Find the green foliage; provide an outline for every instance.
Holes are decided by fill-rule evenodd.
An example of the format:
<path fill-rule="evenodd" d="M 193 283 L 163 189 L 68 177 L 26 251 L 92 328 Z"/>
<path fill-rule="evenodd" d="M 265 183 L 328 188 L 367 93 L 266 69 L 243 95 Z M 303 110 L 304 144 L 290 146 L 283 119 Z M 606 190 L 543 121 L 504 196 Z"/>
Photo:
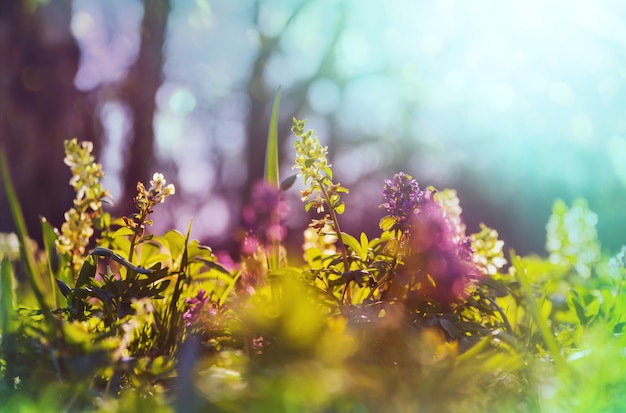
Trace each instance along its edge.
<path fill-rule="evenodd" d="M 35 260 L 34 251 L 30 246 L 29 240 L 22 211 L 18 201 L 10 176 L 5 154 L 0 151 L 0 173 L 13 220 L 15 224 L 17 236 L 19 241 L 21 261 L 23 263 L 27 279 L 30 287 L 37 300 L 39 307 L 44 314 L 48 315 L 49 311 L 49 305 L 42 292 L 43 278 L 37 267 Z"/>
<path fill-rule="evenodd" d="M 87 144 L 68 140 L 66 162 L 72 169 L 72 183 L 77 195 L 60 232 L 42 218 L 43 251 L 38 251 L 26 235 L 3 157 L 0 163 L 4 184 L 18 231 L 15 237 L 4 236 L 0 272 L 0 411 L 35 412 L 311 411 L 542 412 L 622 411 L 626 403 L 622 373 L 626 365 L 623 332 L 626 321 L 626 247 L 614 257 L 602 256 L 595 228 L 597 218 L 582 200 L 570 207 L 557 200 L 547 227 L 547 257 L 509 255 L 509 268 L 497 232 L 482 223 L 479 233 L 466 235 L 459 200 L 454 190 L 421 189 L 411 176 L 401 172 L 385 183 L 382 207 L 386 209 L 378 236 L 342 233 L 338 218 L 346 209 L 340 195 L 348 190 L 334 181 L 326 150 L 302 120 L 294 120 L 296 170 L 304 179 L 304 209 L 314 215 L 304 234 L 303 257 L 286 257 L 279 236 L 258 237 L 252 247 L 244 246 L 238 262 L 220 261 L 211 249 L 177 231 L 149 234 L 153 209 L 176 191 L 161 174 L 155 174 L 148 188 L 138 182 L 135 214 L 114 219 L 101 208 L 107 196 L 99 181 L 102 173 Z M 279 95 L 277 91 L 269 134 L 265 177 L 274 190 L 288 190 L 289 181 L 279 185 L 276 124 Z M 271 232 L 280 230 L 280 213 L 269 210 Z M 273 197 L 265 208 L 281 208 L 275 193 L 263 192 Z M 19 239 L 20 256 L 10 246 L 13 239 Z"/>
<path fill-rule="evenodd" d="M 571 269 L 584 279 L 588 279 L 591 275 L 592 266 L 600 259 L 600 247 L 597 237 L 596 225 L 598 221 L 597 215 L 589 210 L 586 200 L 579 199 L 575 201 L 572 207 L 568 208 L 563 201 L 557 200 L 554 204 L 552 214 L 547 225 L 547 236 L 546 247 L 550 255 L 550 261 L 555 264 L 562 265 Z"/>
<path fill-rule="evenodd" d="M 280 86 L 275 94 L 269 126 L 267 144 L 265 164 L 265 182 L 278 190 L 280 181 L 279 174 L 278 143 L 278 116 L 280 101 Z M 268 252 L 268 267 L 271 271 L 277 269 L 279 264 L 279 249 L 276 241 L 271 246 Z M 274 216 L 274 225 L 279 225 L 277 221 L 278 217 Z"/>

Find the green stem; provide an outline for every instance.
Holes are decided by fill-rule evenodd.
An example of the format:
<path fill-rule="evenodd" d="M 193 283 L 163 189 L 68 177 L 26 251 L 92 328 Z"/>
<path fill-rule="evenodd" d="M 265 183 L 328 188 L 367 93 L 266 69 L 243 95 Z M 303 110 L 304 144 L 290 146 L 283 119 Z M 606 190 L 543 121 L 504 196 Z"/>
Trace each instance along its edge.
<path fill-rule="evenodd" d="M 129 250 L 128 261 L 132 263 L 133 259 L 138 236 L 142 236 L 144 231 L 144 225 L 148 215 L 147 210 L 148 212 L 153 205 L 148 204 L 145 210 L 140 208 L 140 212 L 136 221 L 135 220 L 135 225 L 132 229 L 133 233 L 130 239 L 130 245 Z"/>
<path fill-rule="evenodd" d="M 338 239 L 340 243 L 340 249 L 344 266 L 344 272 L 349 271 L 350 265 L 345 245 L 341 237 L 342 232 L 340 228 L 337 215 L 331 203 L 330 197 L 322 182 L 320 182 L 320 187 L 324 197 L 328 205 L 329 212 L 331 219 L 333 228 L 335 231 Z M 344 295 L 348 303 L 351 303 L 350 282 L 351 281 L 347 281 L 345 286 Z"/>
<path fill-rule="evenodd" d="M 326 201 L 329 207 L 329 212 L 331 219 L 333 223 L 332 225 L 340 242 L 340 248 L 344 265 L 344 271 L 349 271 L 349 263 L 347 253 L 345 246 L 341 238 L 341 232 L 337 216 L 334 209 L 331 205 L 330 201 L 330 197 L 328 193 L 324 187 L 322 183 L 320 183 L 320 187 Z"/>

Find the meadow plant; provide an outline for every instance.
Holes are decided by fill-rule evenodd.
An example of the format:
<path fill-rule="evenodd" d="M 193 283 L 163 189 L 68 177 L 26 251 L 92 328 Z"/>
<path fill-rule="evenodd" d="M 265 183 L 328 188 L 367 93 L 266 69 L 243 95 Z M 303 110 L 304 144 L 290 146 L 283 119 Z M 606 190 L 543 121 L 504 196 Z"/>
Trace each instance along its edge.
<path fill-rule="evenodd" d="M 56 241 L 57 251 L 69 258 L 68 263 L 72 276 L 75 279 L 84 261 L 86 249 L 94 233 L 94 221 L 99 224 L 99 229 L 103 229 L 102 220 L 104 214 L 102 202 L 110 202 L 108 191 L 102 188 L 100 180 L 103 176 L 102 168 L 93 155 L 93 144 L 89 142 L 78 143 L 77 138 L 64 141 L 65 153 L 64 163 L 71 168 L 72 177 L 69 182 L 76 194 L 73 205 L 64 215 L 66 221 L 62 224 L 60 233 Z"/>
<path fill-rule="evenodd" d="M 595 229 L 597 218 L 581 200 L 570 207 L 558 200 L 547 227 L 547 259 L 537 256 L 519 257 L 511 250 L 507 261 L 497 231 L 481 223 L 478 233 L 467 234 L 457 191 L 424 186 L 402 171 L 381 183 L 381 205 L 386 214 L 379 222 L 379 234 L 350 234 L 342 232 L 339 218 L 347 209 L 340 195 L 349 191 L 334 180 L 327 149 L 302 120 L 294 119 L 295 170 L 305 185 L 300 195 L 312 222 L 303 232 L 302 253 L 287 257 L 285 219 L 289 209 L 284 196 L 291 178 L 279 183 L 276 133 L 278 97 L 277 93 L 268 140 L 265 179 L 253 187 L 250 204 L 242 208 L 241 246 L 237 260 L 210 248 L 173 229 L 161 235 L 150 233 L 152 210 L 176 192 L 161 173 L 154 174 L 148 186 L 138 182 L 134 215 L 113 219 L 102 209 L 109 196 L 99 183 L 103 173 L 88 142 L 67 141 L 65 162 L 71 169 L 76 197 L 59 232 L 42 220 L 45 254 L 30 255 L 16 199 L 6 184 L 19 234 L 0 236 L 3 255 L 0 271 L 0 377 L 0 411 L 229 411 L 420 411 L 518 412 L 616 410 L 624 406 L 623 380 L 619 374 L 594 374 L 595 384 L 585 383 L 585 371 L 626 366 L 623 352 L 626 300 L 623 290 L 626 277 L 624 251 L 610 258 L 602 255 Z M 17 260 L 16 239 L 31 288 L 22 288 L 14 270 Z M 44 287 L 50 277 L 64 298 L 51 301 Z M 3 182 L 10 184 L 3 159 Z M 57 255 L 61 265 L 57 270 L 52 264 Z"/>

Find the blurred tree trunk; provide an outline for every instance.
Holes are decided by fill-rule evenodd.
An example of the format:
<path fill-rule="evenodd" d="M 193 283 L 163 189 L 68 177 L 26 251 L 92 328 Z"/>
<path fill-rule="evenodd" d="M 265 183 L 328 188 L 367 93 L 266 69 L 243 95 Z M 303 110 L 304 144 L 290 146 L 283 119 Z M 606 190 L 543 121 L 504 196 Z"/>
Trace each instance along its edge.
<path fill-rule="evenodd" d="M 136 187 L 138 180 L 147 184 L 152 175 L 151 169 L 154 163 L 154 117 L 156 109 L 156 94 L 162 82 L 163 50 L 167 28 L 167 22 L 171 7 L 170 0 L 145 0 L 144 5 L 144 16 L 141 27 L 141 45 L 137 60 L 129 70 L 126 81 L 123 87 L 123 95 L 131 113 L 133 129 L 126 155 L 126 169 L 122 171 L 123 187 L 123 193 L 120 197 L 120 213 L 129 213 L 133 211 L 132 199 L 136 194 Z"/>
<path fill-rule="evenodd" d="M 272 38 L 261 34 L 260 50 L 252 66 L 247 86 L 247 92 L 250 99 L 250 107 L 246 125 L 247 145 L 245 154 L 247 173 L 247 178 L 242 188 L 242 197 L 244 205 L 249 203 L 253 185 L 258 181 L 264 178 L 264 172 L 265 158 L 272 103 L 275 91 L 269 90 L 264 80 L 267 64 L 272 55 L 277 52 L 278 46 L 285 32 L 308 2 L 304 1 L 294 8 L 282 31 Z M 279 142 L 279 153 L 284 150 L 282 142 L 286 139 L 284 124 L 279 120 L 278 138 Z M 254 22 L 258 27 L 258 18 L 260 5 L 259 1 L 255 5 L 255 18 Z M 284 93 L 281 99 L 283 108 L 280 112 L 284 111 L 285 98 Z M 286 123 L 291 126 L 291 116 Z"/>
<path fill-rule="evenodd" d="M 246 128 L 247 130 L 246 166 L 248 170 L 247 179 L 242 189 L 244 202 L 249 202 L 252 187 L 256 182 L 264 177 L 265 156 L 272 103 L 275 91 L 269 90 L 265 82 L 266 66 L 272 55 L 276 53 L 280 42 L 290 26 L 307 5 L 307 1 L 303 1 L 296 6 L 281 31 L 275 37 L 268 37 L 261 34 L 261 47 L 252 67 L 247 87 L 247 91 L 251 101 Z M 281 100 L 281 114 L 287 109 L 294 114 L 299 112 L 306 104 L 306 94 L 312 83 L 320 77 L 333 75 L 333 67 L 337 44 L 342 32 L 346 17 L 346 9 L 345 5 L 340 5 L 339 20 L 335 31 L 331 33 L 327 50 L 318 63 L 316 71 L 309 77 L 299 82 L 291 88 L 291 96 L 287 96 L 283 93 Z M 282 116 L 279 120 L 278 128 L 279 150 L 279 161 L 285 152 L 293 153 L 293 147 L 284 143 L 292 137 L 290 131 L 292 124 L 292 116 Z M 257 6 L 257 19 L 254 23 L 258 26 L 258 3 Z"/>
<path fill-rule="evenodd" d="M 62 223 L 64 212 L 71 207 L 74 194 L 69 184 L 70 172 L 63 162 L 64 155 L 63 140 L 74 137 L 93 141 L 98 151 L 97 127 L 88 95 L 76 89 L 73 83 L 79 64 L 80 52 L 76 42 L 70 31 L 72 9 L 70 0 L 54 0 L 41 7 L 35 2 L 24 0 L 0 1 L 0 145 L 7 155 L 14 184 L 24 212 L 30 236 L 40 237 L 38 215 L 43 215 L 57 227 Z M 3 191 L 0 192 L 0 231 L 10 231 L 14 229 Z"/>

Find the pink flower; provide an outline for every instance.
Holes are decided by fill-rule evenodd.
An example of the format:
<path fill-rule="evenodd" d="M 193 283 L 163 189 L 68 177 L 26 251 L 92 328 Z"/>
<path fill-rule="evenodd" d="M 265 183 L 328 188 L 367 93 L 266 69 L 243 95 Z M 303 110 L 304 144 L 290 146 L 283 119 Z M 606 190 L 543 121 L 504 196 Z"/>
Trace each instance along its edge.
<path fill-rule="evenodd" d="M 283 223 L 289 211 L 288 206 L 283 197 L 281 191 L 268 183 L 264 181 L 260 181 L 252 188 L 252 195 L 251 204 L 243 208 L 242 214 L 243 220 L 249 232 L 253 233 L 261 244 L 271 243 L 275 241 L 282 241 L 286 235 L 286 231 Z"/>
<path fill-rule="evenodd" d="M 423 197 L 420 210 L 414 214 L 410 222 L 410 242 L 412 253 L 407 257 L 405 265 L 406 269 L 420 275 L 425 279 L 426 274 L 432 282 L 425 282 L 420 291 L 429 298 L 436 300 L 440 304 L 446 306 L 466 296 L 466 286 L 480 274 L 472 259 L 473 250 L 467 236 L 458 233 L 458 228 L 445 215 L 443 208 L 434 200 L 432 192 L 428 191 Z"/>

